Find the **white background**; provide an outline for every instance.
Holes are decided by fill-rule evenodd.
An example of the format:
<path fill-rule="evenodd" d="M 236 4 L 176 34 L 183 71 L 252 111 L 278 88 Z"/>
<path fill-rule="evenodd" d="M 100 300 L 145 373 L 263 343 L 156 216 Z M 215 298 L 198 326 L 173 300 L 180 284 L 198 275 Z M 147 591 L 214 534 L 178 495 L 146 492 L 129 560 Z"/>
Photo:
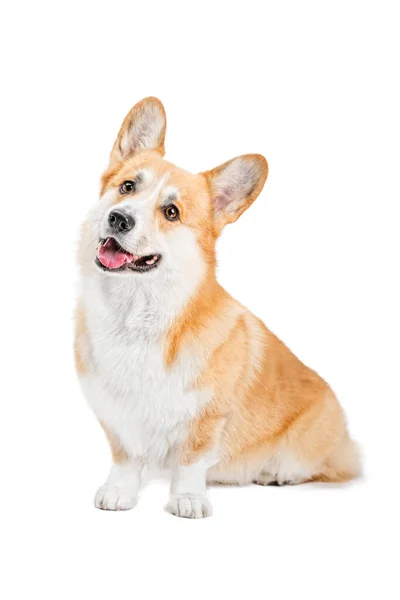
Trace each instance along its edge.
<path fill-rule="evenodd" d="M 399 23 L 395 2 L 134 2 L 9 2 L 1 14 L 1 300 L 2 338 L 1 487 L 2 598 L 22 598 L 240 598 L 398 598 L 399 476 L 399 158 Z M 365 457 L 365 480 L 349 486 L 309 485 L 283 489 L 254 487 L 211 489 L 214 517 L 198 522 L 172 517 L 163 511 L 169 488 L 157 482 L 146 489 L 137 508 L 128 513 L 107 513 L 92 508 L 93 495 L 107 474 L 111 456 L 104 436 L 80 392 L 72 364 L 72 319 L 76 290 L 75 246 L 81 221 L 98 195 L 99 179 L 122 119 L 133 104 L 148 94 L 161 98 L 168 114 L 167 159 L 191 171 L 207 170 L 241 153 L 258 152 L 268 157 L 270 174 L 262 195 L 240 221 L 226 230 L 218 246 L 220 280 L 232 294 L 252 309 L 303 360 L 330 382 L 345 408 L 353 436 L 361 442 Z"/>

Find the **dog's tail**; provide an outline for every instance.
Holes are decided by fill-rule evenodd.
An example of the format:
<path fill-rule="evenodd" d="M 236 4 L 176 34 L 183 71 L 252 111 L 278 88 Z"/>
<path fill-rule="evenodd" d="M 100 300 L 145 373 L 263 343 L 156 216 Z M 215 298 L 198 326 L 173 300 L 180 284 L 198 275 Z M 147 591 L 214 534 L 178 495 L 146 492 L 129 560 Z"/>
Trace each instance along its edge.
<path fill-rule="evenodd" d="M 359 444 L 352 439 L 346 431 L 343 439 L 328 456 L 325 460 L 320 473 L 312 477 L 311 481 L 336 482 L 346 482 L 358 478 L 362 476 L 362 465 L 361 450 Z"/>

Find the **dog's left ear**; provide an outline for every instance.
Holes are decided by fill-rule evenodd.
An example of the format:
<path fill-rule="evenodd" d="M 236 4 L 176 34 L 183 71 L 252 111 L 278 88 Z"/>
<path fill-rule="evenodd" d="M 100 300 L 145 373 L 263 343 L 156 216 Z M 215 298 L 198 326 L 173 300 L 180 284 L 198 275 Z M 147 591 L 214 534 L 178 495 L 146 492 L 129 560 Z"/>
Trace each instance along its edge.
<path fill-rule="evenodd" d="M 166 128 L 166 117 L 164 108 L 160 100 L 154 97 L 148 97 L 139 102 L 129 111 L 122 124 L 110 156 L 110 168 L 118 162 L 127 158 L 132 154 L 142 150 L 154 150 L 158 152 L 163 156 L 165 152 L 164 143 Z"/>
<path fill-rule="evenodd" d="M 237 157 L 208 172 L 203 173 L 208 183 L 214 206 L 214 217 L 218 235 L 224 226 L 237 220 L 242 213 L 253 203 L 262 190 L 268 174 L 268 163 L 262 155 L 250 154 Z"/>

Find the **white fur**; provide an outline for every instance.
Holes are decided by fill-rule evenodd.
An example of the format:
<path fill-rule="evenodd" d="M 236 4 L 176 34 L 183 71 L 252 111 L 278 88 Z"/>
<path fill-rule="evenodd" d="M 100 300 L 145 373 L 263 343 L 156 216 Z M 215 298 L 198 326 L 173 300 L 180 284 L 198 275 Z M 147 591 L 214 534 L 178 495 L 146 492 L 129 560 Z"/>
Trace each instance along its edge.
<path fill-rule="evenodd" d="M 210 453 L 195 463 L 187 466 L 176 465 L 172 473 L 171 492 L 170 500 L 167 506 L 168 511 L 177 516 L 189 518 L 201 518 L 211 515 L 212 511 L 211 506 L 206 496 L 206 481 L 208 469 L 218 461 L 218 454 L 217 449 L 213 449 Z"/>
<path fill-rule="evenodd" d="M 204 496 L 207 466 L 205 462 L 190 469 L 179 471 L 176 458 L 177 451 L 186 438 L 188 424 L 209 399 L 209 392 L 196 393 L 187 390 L 190 384 L 203 367 L 194 349 L 187 352 L 171 369 L 165 366 L 163 336 L 173 321 L 181 312 L 203 278 L 205 267 L 197 242 L 191 230 L 181 225 L 165 233 L 159 232 L 152 217 L 156 204 L 163 201 L 167 178 L 157 182 L 148 172 L 146 187 L 134 200 L 130 199 L 119 204 L 132 210 L 138 226 L 123 240 L 124 247 L 134 253 L 141 243 L 141 254 L 147 253 L 148 248 L 162 254 L 162 261 L 156 269 L 147 273 L 104 273 L 94 263 L 98 238 L 107 236 L 107 218 L 116 192 L 106 193 L 91 213 L 81 246 L 83 261 L 81 295 L 90 340 L 83 350 L 89 371 L 81 377 L 82 388 L 93 410 L 106 429 L 118 439 L 131 460 L 124 471 L 113 466 L 106 484 L 96 493 L 95 506 L 111 510 L 132 508 L 136 501 L 142 469 L 169 469 L 173 474 L 173 495 L 199 494 L 200 487 Z M 206 501 L 197 499 L 189 512 L 197 516 L 209 514 L 210 508 Z"/>
<path fill-rule="evenodd" d="M 210 503 L 206 496 L 198 494 L 183 494 L 181 495 L 171 495 L 167 508 L 170 513 L 180 517 L 191 518 L 203 518 L 212 515 L 212 508 Z"/>
<path fill-rule="evenodd" d="M 186 392 L 185 388 L 191 379 L 194 369 L 198 369 L 195 357 L 185 365 L 183 361 L 167 371 L 165 365 L 162 335 L 178 312 L 180 303 L 189 295 L 191 279 L 188 275 L 185 279 L 187 286 L 182 283 L 179 289 L 161 278 L 140 282 L 139 278 L 145 279 L 149 274 L 133 274 L 132 281 L 125 278 L 119 282 L 115 277 L 109 278 L 101 273 L 95 273 L 83 280 L 83 299 L 88 328 L 92 346 L 87 350 L 92 370 L 82 380 L 82 385 L 91 405 L 99 419 L 116 435 L 130 456 L 140 458 L 155 465 L 164 466 L 171 448 L 183 440 L 184 426 L 198 411 L 200 402 L 205 401 L 192 392 Z M 171 294 L 160 294 L 160 288 L 170 288 Z"/>
<path fill-rule="evenodd" d="M 112 466 L 107 481 L 98 491 L 95 497 L 95 506 L 104 510 L 127 510 L 133 508 L 137 502 L 138 495 L 141 481 L 141 467 L 137 464 L 132 464 L 128 463 L 122 465 L 116 464 Z"/>

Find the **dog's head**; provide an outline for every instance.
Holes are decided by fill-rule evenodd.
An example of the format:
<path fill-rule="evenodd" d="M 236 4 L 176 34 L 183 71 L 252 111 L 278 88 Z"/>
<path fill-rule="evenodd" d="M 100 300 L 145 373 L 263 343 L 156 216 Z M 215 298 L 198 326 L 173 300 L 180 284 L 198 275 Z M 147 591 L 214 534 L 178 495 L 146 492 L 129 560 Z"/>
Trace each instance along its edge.
<path fill-rule="evenodd" d="M 233 222 L 249 207 L 262 190 L 268 171 L 267 161 L 260 155 L 247 155 L 238 157 L 208 172 L 193 175 L 163 160 L 166 125 L 165 111 L 160 101 L 151 97 L 143 100 L 133 107 L 124 120 L 111 152 L 109 167 L 103 175 L 101 197 L 89 216 L 89 234 L 97 246 L 91 245 L 92 257 L 85 257 L 99 272 L 120 277 L 149 278 L 159 278 L 164 273 L 179 273 L 184 275 L 193 271 L 200 264 L 211 267 L 215 264 L 215 242 L 225 224 Z"/>

